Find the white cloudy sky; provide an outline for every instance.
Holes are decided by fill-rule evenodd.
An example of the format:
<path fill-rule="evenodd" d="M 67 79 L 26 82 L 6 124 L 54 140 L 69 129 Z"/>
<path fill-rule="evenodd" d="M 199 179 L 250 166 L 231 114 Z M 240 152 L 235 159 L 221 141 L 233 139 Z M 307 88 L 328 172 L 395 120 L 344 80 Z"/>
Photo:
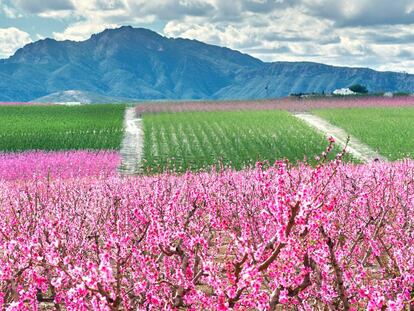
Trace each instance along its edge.
<path fill-rule="evenodd" d="M 167 36 L 193 38 L 209 43 L 226 46 L 243 51 L 266 61 L 277 61 L 282 60 L 297 61 L 302 60 L 322 62 L 336 65 L 359 66 L 366 66 L 381 70 L 404 71 L 414 73 L 414 0 L 205 0 L 0 0 L 0 58 L 8 57 L 18 48 L 29 42 L 48 37 L 58 39 L 85 40 L 92 34 L 106 29 L 124 25 L 150 28 Z"/>

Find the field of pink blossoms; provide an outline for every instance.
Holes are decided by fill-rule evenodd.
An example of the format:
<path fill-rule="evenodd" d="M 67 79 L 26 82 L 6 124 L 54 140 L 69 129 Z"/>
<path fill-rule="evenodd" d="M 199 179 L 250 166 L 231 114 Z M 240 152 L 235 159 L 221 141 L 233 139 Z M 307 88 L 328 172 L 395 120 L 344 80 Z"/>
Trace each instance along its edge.
<path fill-rule="evenodd" d="M 53 105 L 53 103 L 41 103 L 23 102 L 0 102 L 0 106 L 35 106 L 44 106 Z"/>
<path fill-rule="evenodd" d="M 62 179 L 86 177 L 88 176 L 103 177 L 113 176 L 117 174 L 117 169 L 120 163 L 120 157 L 117 152 L 107 151 L 68 151 L 49 152 L 37 151 L 31 151 L 20 153 L 0 153 L 0 180 L 24 180 L 48 178 L 58 178 Z"/>
<path fill-rule="evenodd" d="M 288 309 L 311 310 L 321 309 L 332 310 L 408 310 L 414 296 L 414 161 L 357 165 L 344 164 L 339 160 L 312 168 L 304 164 L 293 168 L 283 161 L 265 169 L 259 162 L 255 169 L 236 172 L 231 170 L 207 173 L 163 174 L 158 176 L 121 178 L 114 175 L 108 178 L 88 177 L 75 179 L 57 178 L 31 178 L 26 173 L 25 180 L 14 181 L 5 173 L 7 157 L 2 157 L 0 183 L 0 304 L 4 310 L 29 310 L 47 306 L 60 310 L 273 310 Z"/>
<path fill-rule="evenodd" d="M 247 101 L 199 101 L 187 102 L 183 101 L 171 102 L 144 103 L 136 105 L 136 110 L 139 115 L 145 113 L 174 112 L 197 111 L 223 111 L 246 110 L 270 110 L 279 109 L 293 111 L 308 111 L 314 109 L 339 108 L 374 107 L 403 107 L 414 106 L 414 96 L 404 96 L 391 98 L 383 97 L 363 97 L 340 97 L 308 98 L 302 99 L 294 98 L 290 98 L 263 100 Z"/>

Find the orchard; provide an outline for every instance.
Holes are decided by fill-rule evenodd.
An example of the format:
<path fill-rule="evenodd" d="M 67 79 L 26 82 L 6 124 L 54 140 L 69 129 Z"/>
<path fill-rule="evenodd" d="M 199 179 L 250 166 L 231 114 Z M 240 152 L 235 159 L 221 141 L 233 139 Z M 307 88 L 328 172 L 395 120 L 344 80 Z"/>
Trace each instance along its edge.
<path fill-rule="evenodd" d="M 125 178 L 115 176 L 85 176 L 78 178 L 33 178 L 0 181 L 0 304 L 4 310 L 38 309 L 49 307 L 59 310 L 267 310 L 295 309 L 302 310 L 411 310 L 414 296 L 414 161 L 357 165 L 341 163 L 341 154 L 333 161 L 311 166 L 304 163 L 294 166 L 284 160 L 271 165 L 259 162 L 254 169 L 239 171 L 225 169 L 179 175 L 171 173 Z"/>

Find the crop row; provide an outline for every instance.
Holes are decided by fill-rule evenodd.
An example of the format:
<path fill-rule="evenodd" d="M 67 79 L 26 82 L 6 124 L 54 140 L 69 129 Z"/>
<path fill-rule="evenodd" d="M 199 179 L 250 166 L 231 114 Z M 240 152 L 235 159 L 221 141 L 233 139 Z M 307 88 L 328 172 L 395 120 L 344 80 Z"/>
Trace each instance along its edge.
<path fill-rule="evenodd" d="M 286 110 L 260 110 L 269 108 L 276 103 L 270 102 L 228 102 L 220 106 L 216 103 L 206 103 L 204 108 L 219 107 L 226 110 L 232 105 L 236 108 L 248 109 L 247 104 L 259 110 L 143 114 L 144 136 L 144 159 L 142 165 L 146 171 L 157 172 L 167 170 L 185 171 L 189 169 L 196 170 L 218 165 L 230 166 L 238 169 L 253 165 L 258 161 L 273 161 L 277 159 L 286 158 L 293 162 L 307 157 L 311 159 L 323 148 L 325 143 L 322 135 L 291 116 Z M 77 107 L 55 106 L 0 106 L 0 151 L 7 152 L 30 150 L 119 149 L 123 135 L 123 118 L 125 106 L 121 105 L 86 105 Z M 414 113 L 413 107 L 397 108 L 359 108 L 311 110 L 347 131 L 392 160 L 413 157 Z M 322 103 L 338 107 L 347 103 L 351 104 L 401 106 L 413 104 L 410 97 L 393 99 L 373 98 L 338 100 L 331 102 L 324 100 L 307 100 L 302 102 L 291 100 L 275 102 L 281 105 L 295 103 L 306 104 L 309 109 Z M 200 103 L 171 104 L 170 106 L 200 108 Z"/>
<path fill-rule="evenodd" d="M 239 112 L 202 112 L 149 114 L 144 116 L 144 156 L 143 165 L 146 170 L 166 170 L 184 171 L 188 169 L 196 170 L 210 166 L 221 164 L 239 169 L 248 166 L 252 166 L 258 161 L 268 161 L 272 163 L 277 159 L 286 158 L 292 161 L 303 160 L 306 156 L 312 158 L 323 150 L 326 144 L 325 138 L 285 111 L 257 111 Z"/>
<path fill-rule="evenodd" d="M 125 106 L 121 105 L 86 105 L 73 107 L 61 106 L 0 106 L 0 151 L 48 150 L 94 149 L 119 149 L 123 135 L 123 118 Z"/>
<path fill-rule="evenodd" d="M 399 108 L 370 108 L 336 109 L 315 110 L 314 113 L 326 119 L 332 123 L 340 127 L 370 146 L 384 156 L 391 160 L 407 158 L 414 158 L 414 107 Z"/>
<path fill-rule="evenodd" d="M 283 161 L 265 170 L 259 162 L 255 169 L 239 171 L 227 170 L 209 173 L 165 174 L 152 177 L 118 178 L 96 178 L 28 180 L 24 183 L 0 181 L 0 306 L 9 310 L 35 309 L 49 303 L 56 309 L 75 310 L 161 310 L 187 309 L 192 310 L 275 310 L 279 308 L 306 310 L 324 309 L 339 310 L 401 310 L 412 305 L 414 270 L 414 225 L 412 215 L 414 211 L 414 162 L 408 161 L 390 164 L 345 165 L 338 160 L 314 168 L 306 165 L 293 168 Z"/>

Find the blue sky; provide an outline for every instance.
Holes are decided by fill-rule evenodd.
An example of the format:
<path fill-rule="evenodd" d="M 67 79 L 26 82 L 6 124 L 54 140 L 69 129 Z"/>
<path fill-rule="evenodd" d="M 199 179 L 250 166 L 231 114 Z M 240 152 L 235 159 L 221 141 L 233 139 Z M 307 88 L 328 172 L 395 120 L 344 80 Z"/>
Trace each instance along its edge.
<path fill-rule="evenodd" d="M 67 39 L 80 41 L 89 38 L 91 34 L 110 28 L 129 25 L 149 28 L 169 37 L 183 37 L 195 39 L 240 50 L 266 61 L 314 61 L 337 65 L 370 67 L 380 70 L 404 71 L 414 73 L 414 0 L 230 0 L 42 0 L 0 0 L 0 57 L 5 59 L 27 43 L 47 37 L 63 40 Z"/>

